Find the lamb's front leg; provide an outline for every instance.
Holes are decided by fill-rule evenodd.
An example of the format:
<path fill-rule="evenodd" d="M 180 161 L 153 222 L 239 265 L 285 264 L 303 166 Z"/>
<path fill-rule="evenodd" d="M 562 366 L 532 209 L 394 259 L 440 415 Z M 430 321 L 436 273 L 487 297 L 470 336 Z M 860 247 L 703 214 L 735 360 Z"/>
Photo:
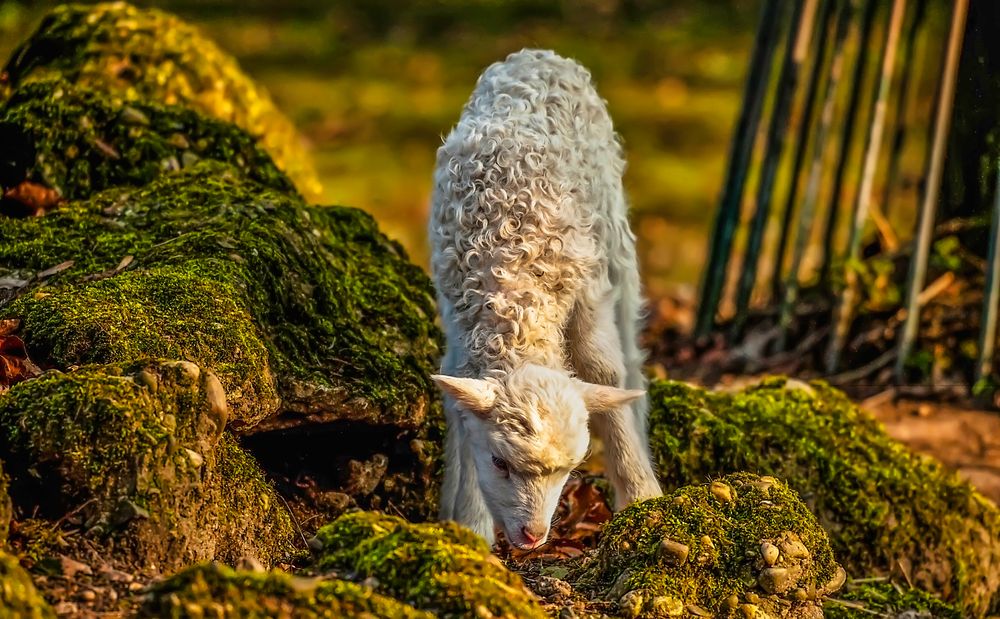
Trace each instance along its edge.
<path fill-rule="evenodd" d="M 650 460 L 646 437 L 641 435 L 635 409 L 639 403 L 625 406 L 613 412 L 591 415 L 591 426 L 604 445 L 606 474 L 614 490 L 616 511 L 637 500 L 661 496 L 662 493 Z M 599 302 L 578 304 L 573 313 L 567 333 L 570 361 L 579 378 L 590 383 L 624 388 L 626 369 L 619 333 L 614 320 L 614 303 L 610 300 Z"/>
<path fill-rule="evenodd" d="M 481 536 L 491 545 L 495 540 L 494 522 L 487 509 L 479 487 L 472 455 L 469 451 L 469 442 L 464 439 L 464 430 L 460 412 L 450 397 L 446 396 L 444 405 L 447 424 L 445 451 L 445 471 L 442 485 L 439 518 L 443 520 L 451 520 L 468 527 Z"/>

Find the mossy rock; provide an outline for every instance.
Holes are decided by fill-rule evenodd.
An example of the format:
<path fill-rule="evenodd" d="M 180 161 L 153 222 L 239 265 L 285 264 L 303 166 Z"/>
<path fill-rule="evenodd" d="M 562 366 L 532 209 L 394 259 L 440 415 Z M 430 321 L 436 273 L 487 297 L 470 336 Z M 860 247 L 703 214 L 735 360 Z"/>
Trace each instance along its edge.
<path fill-rule="evenodd" d="M 217 374 L 225 390 L 231 427 L 244 433 L 273 436 L 280 451 L 295 443 L 300 426 L 312 437 L 327 425 L 342 445 L 321 467 L 332 472 L 347 467 L 350 459 L 367 460 L 379 449 L 389 465 L 377 492 L 366 484 L 362 506 L 397 508 L 413 518 L 433 514 L 442 416 L 429 379 L 440 353 L 440 334 L 434 323 L 435 309 L 430 281 L 397 244 L 387 239 L 370 216 L 354 208 L 305 206 L 297 197 L 262 186 L 218 162 L 202 161 L 187 169 L 163 175 L 143 187 L 113 188 L 84 201 L 68 202 L 42 218 L 0 219 L 0 275 L 26 282 L 17 299 L 0 306 L 0 317 L 21 320 L 20 333 L 33 359 L 45 367 L 65 368 L 93 363 L 128 363 L 151 357 L 187 359 Z M 51 278 L 39 277 L 39 272 L 70 260 L 72 264 Z"/>
<path fill-rule="evenodd" d="M 680 488 L 671 495 L 636 503 L 622 511 L 605 527 L 599 549 L 578 580 L 582 587 L 595 590 L 604 598 L 617 603 L 623 617 L 673 617 L 690 613 L 718 617 L 750 617 L 754 616 L 811 618 L 818 616 L 822 597 L 838 589 L 846 576 L 834 559 L 826 533 L 795 492 L 776 479 L 741 472 L 709 483 Z"/>
<path fill-rule="evenodd" d="M 207 564 L 186 569 L 152 588 L 145 603 L 137 612 L 138 617 L 185 619 L 201 619 L 205 617 L 232 619 L 432 619 L 433 615 L 373 592 L 370 588 L 343 580 L 295 577 L 277 570 L 269 572 L 237 571 L 220 564 Z"/>
<path fill-rule="evenodd" d="M 97 539 L 108 540 L 119 559 L 131 558 L 139 565 L 168 570 L 211 558 L 234 560 L 247 555 L 267 564 L 290 553 L 293 529 L 289 515 L 254 461 L 224 433 L 227 411 L 222 386 L 214 375 L 187 361 L 119 365 L 87 366 L 69 373 L 53 372 L 15 385 L 0 397 L 0 442 L 13 478 L 11 492 L 14 502 L 55 518 L 75 507 L 84 519 L 84 528 Z"/>
<path fill-rule="evenodd" d="M 848 583 L 844 590 L 834 599 L 828 600 L 824 607 L 824 614 L 827 619 L 869 619 L 876 617 L 895 619 L 962 619 L 963 614 L 957 607 L 945 603 L 927 592 L 882 581 L 880 582 Z"/>
<path fill-rule="evenodd" d="M 306 206 L 295 198 L 249 181 L 227 167 L 204 161 L 190 169 L 162 177 L 144 187 L 109 190 L 85 202 L 71 203 L 42 218 L 0 221 L 5 242 L 0 249 L 0 271 L 26 278 L 57 263 L 75 261 L 40 295 L 26 294 L 1 311 L 5 316 L 23 318 L 23 336 L 36 360 L 62 367 L 83 362 L 107 362 L 141 354 L 180 353 L 228 377 L 222 361 L 229 361 L 238 375 L 227 389 L 242 383 L 262 365 L 255 339 L 264 342 L 278 377 L 285 408 L 304 413 L 335 407 L 339 418 L 374 419 L 413 428 L 424 424 L 433 392 L 429 378 L 440 350 L 431 285 L 426 275 L 380 232 L 372 217 L 354 208 Z M 226 316 L 239 332 L 211 334 L 216 325 L 199 323 Z M 126 255 L 134 258 L 128 270 L 99 281 L 88 281 L 116 267 Z M 244 360 L 222 359 L 238 342 L 246 354 Z M 114 313 L 124 303 L 135 311 Z M 212 310 L 206 317 L 192 313 Z"/>
<path fill-rule="evenodd" d="M 0 617 L 7 619 L 54 619 L 56 615 L 49 605 L 36 589 L 29 575 L 20 565 L 16 557 L 0 550 Z"/>
<path fill-rule="evenodd" d="M 917 456 L 887 436 L 881 426 L 838 391 L 820 382 L 787 384 L 785 379 L 773 378 L 739 392 L 711 392 L 677 382 L 658 381 L 651 384 L 651 449 L 665 486 L 687 484 L 736 471 L 749 470 L 778 477 L 799 493 L 829 534 L 837 558 L 854 578 L 877 576 L 903 571 L 913 584 L 959 606 L 967 614 L 979 616 L 1000 610 L 1000 510 L 966 483 L 930 459 Z"/>
<path fill-rule="evenodd" d="M 321 188 L 302 138 L 288 118 L 278 110 L 268 93 L 242 72 L 235 60 L 193 26 L 170 14 L 154 9 L 141 9 L 122 2 L 93 4 L 73 4 L 61 6 L 51 11 L 30 38 L 17 49 L 4 69 L 8 90 L 35 81 L 59 77 L 72 83 L 132 101 L 182 106 L 239 127 L 254 136 L 305 196 L 312 200 L 318 199 Z"/>
<path fill-rule="evenodd" d="M 354 512 L 343 516 L 319 530 L 316 537 L 320 550 L 316 568 L 354 574 L 359 580 L 372 579 L 378 591 L 441 617 L 485 617 L 527 619 L 546 616 L 517 575 L 511 572 L 492 554 L 484 541 L 469 530 L 451 522 L 412 524 L 400 518 L 372 512 Z"/>
<path fill-rule="evenodd" d="M 5 146 L 0 175 L 0 187 L 9 188 L 26 181 L 54 189 L 65 199 L 85 198 L 103 189 L 125 185 L 142 185 L 165 173 L 190 166 L 203 159 L 225 162 L 238 168 L 255 180 L 278 190 L 294 192 L 291 183 L 250 135 L 231 124 L 209 118 L 189 109 L 141 101 L 127 102 L 121 97 L 57 79 L 49 79 L 20 86 L 0 107 L 0 140 Z"/>

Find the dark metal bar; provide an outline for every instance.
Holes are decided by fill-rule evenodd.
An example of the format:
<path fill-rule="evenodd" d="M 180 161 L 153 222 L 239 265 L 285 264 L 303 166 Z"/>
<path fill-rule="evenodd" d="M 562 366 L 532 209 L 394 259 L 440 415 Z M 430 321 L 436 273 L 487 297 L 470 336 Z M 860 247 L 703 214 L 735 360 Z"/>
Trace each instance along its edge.
<path fill-rule="evenodd" d="M 728 166 L 719 208 L 710 242 L 709 258 L 703 279 L 695 331 L 696 337 L 704 337 L 712 329 L 724 285 L 734 237 L 740 218 L 740 208 L 756 135 L 761 118 L 774 56 L 779 40 L 780 21 L 779 16 L 780 0 L 766 0 L 762 11 L 753 49 L 740 112 L 730 149 Z"/>
<path fill-rule="evenodd" d="M 903 40 L 901 55 L 904 60 L 905 69 L 900 77 L 899 90 L 900 94 L 892 120 L 894 127 L 888 169 L 880 203 L 884 215 L 888 220 L 891 210 L 891 193 L 898 181 L 907 128 L 907 112 L 917 93 L 922 63 L 922 54 L 918 54 L 916 47 L 916 38 L 923 23 L 926 13 L 927 0 L 916 0 L 916 5 L 906 34 Z"/>
<path fill-rule="evenodd" d="M 865 153 L 861 182 L 852 213 L 852 222 L 844 271 L 846 286 L 843 292 L 838 298 L 833 314 L 834 326 L 826 355 L 826 370 L 831 373 L 835 370 L 850 327 L 858 294 L 855 262 L 859 259 L 864 225 L 868 219 L 875 176 L 884 130 L 889 93 L 891 88 L 899 37 L 901 32 L 906 0 L 894 0 L 881 58 L 881 74 L 864 151 Z"/>
<path fill-rule="evenodd" d="M 850 155 L 850 150 L 857 120 L 863 86 L 866 63 L 865 50 L 869 47 L 879 0 L 867 0 L 860 26 L 858 50 L 851 82 L 851 88 L 843 125 L 839 151 L 836 159 L 837 163 L 824 227 L 822 251 L 821 284 L 829 288 L 833 254 L 833 240 L 835 235 L 845 177 Z"/>
<path fill-rule="evenodd" d="M 818 0 L 799 0 L 795 5 L 787 44 L 778 82 L 777 96 L 767 137 L 766 146 L 756 198 L 756 207 L 745 251 L 741 274 L 738 283 L 736 299 L 736 316 L 733 323 L 733 334 L 737 336 L 741 332 L 747 316 L 765 231 L 769 217 L 773 187 L 790 121 L 790 112 L 800 69 L 807 52 L 812 34 Z"/>
<path fill-rule="evenodd" d="M 833 122 L 838 90 L 841 81 L 846 50 L 845 42 L 849 31 L 852 8 L 850 0 L 845 0 L 838 8 L 838 12 L 832 50 L 832 59 L 822 105 L 822 111 L 811 154 L 811 164 L 800 216 L 798 221 L 790 268 L 786 280 L 779 315 L 780 332 L 777 344 L 778 350 L 786 350 L 788 328 L 791 324 L 794 306 L 798 296 L 801 265 L 808 245 L 824 169 L 823 162 L 829 135 Z"/>
<path fill-rule="evenodd" d="M 819 11 L 819 17 L 816 23 L 818 31 L 813 56 L 815 60 L 809 77 L 795 149 L 788 192 L 786 196 L 775 261 L 771 279 L 773 299 L 781 298 L 782 269 L 787 248 L 792 223 L 795 213 L 796 200 L 798 196 L 802 170 L 815 116 L 818 111 L 816 103 L 828 57 L 829 24 L 835 7 L 839 4 L 838 0 L 822 0 Z"/>
<path fill-rule="evenodd" d="M 933 138 L 926 176 L 926 185 L 921 204 L 914 241 L 914 251 L 911 259 L 906 288 L 907 293 L 906 316 L 901 336 L 895 370 L 897 380 L 903 379 L 907 360 L 911 352 L 919 324 L 919 296 L 924 286 L 936 211 L 944 166 L 944 161 L 954 101 L 955 88 L 968 8 L 968 0 L 955 0 L 944 66 L 936 109 Z"/>

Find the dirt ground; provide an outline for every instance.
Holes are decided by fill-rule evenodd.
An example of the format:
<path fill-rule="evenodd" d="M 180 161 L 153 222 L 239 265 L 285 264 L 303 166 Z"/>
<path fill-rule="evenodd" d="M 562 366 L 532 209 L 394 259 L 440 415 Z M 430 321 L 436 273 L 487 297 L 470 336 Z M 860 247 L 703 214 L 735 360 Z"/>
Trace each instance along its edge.
<path fill-rule="evenodd" d="M 923 402 L 910 400 L 892 401 L 891 394 L 864 400 L 860 405 L 877 417 L 885 426 L 890 435 L 904 443 L 916 452 L 931 455 L 960 474 L 993 501 L 1000 503 L 1000 412 L 964 408 L 948 404 Z"/>

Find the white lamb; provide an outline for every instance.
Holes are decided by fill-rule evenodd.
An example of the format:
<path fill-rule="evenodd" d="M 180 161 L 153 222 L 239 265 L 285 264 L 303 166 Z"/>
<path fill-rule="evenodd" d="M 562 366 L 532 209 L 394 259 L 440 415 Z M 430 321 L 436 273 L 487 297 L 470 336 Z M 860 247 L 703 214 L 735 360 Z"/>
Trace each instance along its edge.
<path fill-rule="evenodd" d="M 629 228 L 622 182 L 625 161 L 605 105 L 583 67 L 550 51 L 522 50 L 489 67 L 481 77 L 456 126 L 438 151 L 429 231 L 432 247 L 432 267 L 447 343 L 440 375 L 433 376 L 444 394 L 448 426 L 440 517 L 467 525 L 492 543 L 497 527 L 519 548 L 533 548 L 545 543 L 563 485 L 587 454 L 590 424 L 605 446 L 606 468 L 618 509 L 636 500 L 661 495 L 645 444 L 646 399 L 637 336 L 641 305 L 634 236 Z"/>

